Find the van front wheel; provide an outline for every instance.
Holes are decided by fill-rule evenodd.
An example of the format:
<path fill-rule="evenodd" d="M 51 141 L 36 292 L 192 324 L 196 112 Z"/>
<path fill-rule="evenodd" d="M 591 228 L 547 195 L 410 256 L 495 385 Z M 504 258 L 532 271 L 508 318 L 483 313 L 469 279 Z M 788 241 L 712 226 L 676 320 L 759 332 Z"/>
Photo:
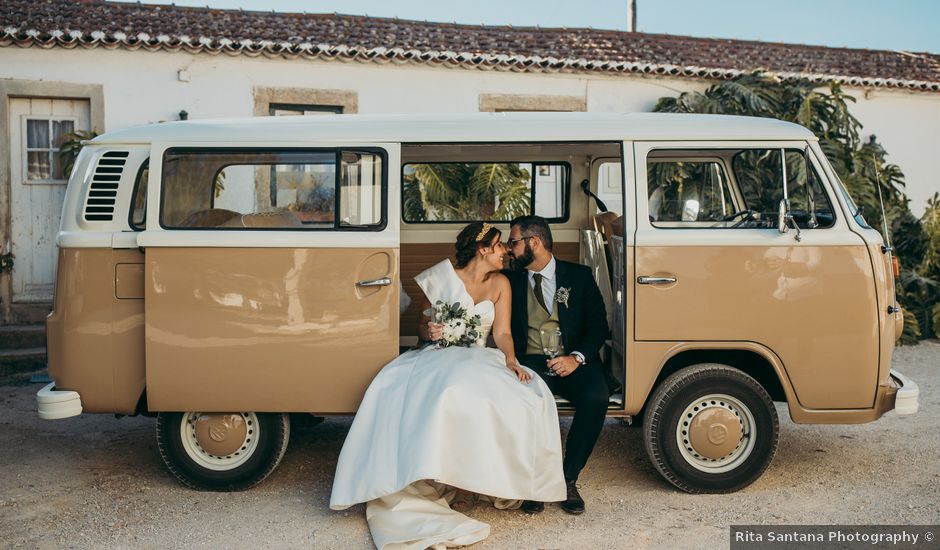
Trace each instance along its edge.
<path fill-rule="evenodd" d="M 644 422 L 644 436 L 647 452 L 656 469 L 671 483 L 681 490 L 691 493 L 729 493 L 745 487 L 757 479 L 769 465 L 776 451 L 779 427 L 776 410 L 768 393 L 754 378 L 739 370 L 721 364 L 700 364 L 683 369 L 668 377 L 657 389 L 650 400 Z"/>
<path fill-rule="evenodd" d="M 157 419 L 157 441 L 160 454 L 170 472 L 183 484 L 193 488 L 221 491 L 235 491 L 247 489 L 261 482 L 276 468 L 284 454 L 289 438 L 290 426 L 289 415 L 276 413 L 210 413 L 186 412 L 182 413 L 159 413 Z"/>

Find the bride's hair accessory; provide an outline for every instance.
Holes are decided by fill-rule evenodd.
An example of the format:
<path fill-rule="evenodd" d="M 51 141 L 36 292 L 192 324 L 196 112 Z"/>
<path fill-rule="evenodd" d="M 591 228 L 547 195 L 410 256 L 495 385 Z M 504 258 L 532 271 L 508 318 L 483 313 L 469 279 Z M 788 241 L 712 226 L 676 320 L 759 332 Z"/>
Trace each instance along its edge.
<path fill-rule="evenodd" d="M 492 225 L 486 222 L 483 222 L 482 229 L 476 237 L 475 241 L 480 242 L 485 236 L 485 235 L 491 231 L 493 227 Z"/>

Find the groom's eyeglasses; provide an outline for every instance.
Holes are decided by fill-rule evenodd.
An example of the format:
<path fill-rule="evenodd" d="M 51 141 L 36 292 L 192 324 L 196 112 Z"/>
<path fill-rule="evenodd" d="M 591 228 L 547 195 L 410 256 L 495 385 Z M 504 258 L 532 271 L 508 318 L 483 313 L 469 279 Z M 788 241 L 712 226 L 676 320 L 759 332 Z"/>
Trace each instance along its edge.
<path fill-rule="evenodd" d="M 535 236 L 525 236 L 527 237 L 523 237 L 516 239 L 509 239 L 507 242 L 507 246 L 511 248 L 512 246 L 513 248 L 515 244 L 519 242 L 525 241 L 534 237 Z"/>

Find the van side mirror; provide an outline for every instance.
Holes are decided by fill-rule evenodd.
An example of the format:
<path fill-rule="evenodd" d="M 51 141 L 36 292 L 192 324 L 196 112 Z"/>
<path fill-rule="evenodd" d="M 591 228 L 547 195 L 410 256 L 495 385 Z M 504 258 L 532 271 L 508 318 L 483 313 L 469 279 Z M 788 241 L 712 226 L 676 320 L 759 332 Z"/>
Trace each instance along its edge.
<path fill-rule="evenodd" d="M 796 231 L 795 240 L 799 242 L 802 238 L 800 229 L 789 210 L 789 199 L 781 199 L 778 205 L 778 213 L 777 226 L 779 233 L 783 234 L 788 232 L 791 225 Z"/>

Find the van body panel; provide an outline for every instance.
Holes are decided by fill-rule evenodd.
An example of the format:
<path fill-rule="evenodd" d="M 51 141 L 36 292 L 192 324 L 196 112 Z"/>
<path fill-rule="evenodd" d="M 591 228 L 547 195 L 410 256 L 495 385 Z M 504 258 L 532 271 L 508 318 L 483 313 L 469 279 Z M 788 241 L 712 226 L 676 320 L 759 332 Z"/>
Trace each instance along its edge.
<path fill-rule="evenodd" d="M 133 414 L 144 388 L 144 300 L 117 299 L 115 284 L 118 266 L 143 265 L 143 255 L 137 250 L 113 250 L 109 248 L 59 248 L 54 309 L 47 320 L 48 370 L 58 389 L 77 391 L 81 395 L 83 411 Z"/>
<path fill-rule="evenodd" d="M 398 354 L 399 331 L 397 290 L 399 255 L 397 248 L 195 248 L 155 247 L 146 249 L 146 347 L 148 406 L 151 411 L 224 411 L 354 413 L 370 381 L 383 366 Z M 390 277 L 392 285 L 361 288 L 355 282 Z"/>

